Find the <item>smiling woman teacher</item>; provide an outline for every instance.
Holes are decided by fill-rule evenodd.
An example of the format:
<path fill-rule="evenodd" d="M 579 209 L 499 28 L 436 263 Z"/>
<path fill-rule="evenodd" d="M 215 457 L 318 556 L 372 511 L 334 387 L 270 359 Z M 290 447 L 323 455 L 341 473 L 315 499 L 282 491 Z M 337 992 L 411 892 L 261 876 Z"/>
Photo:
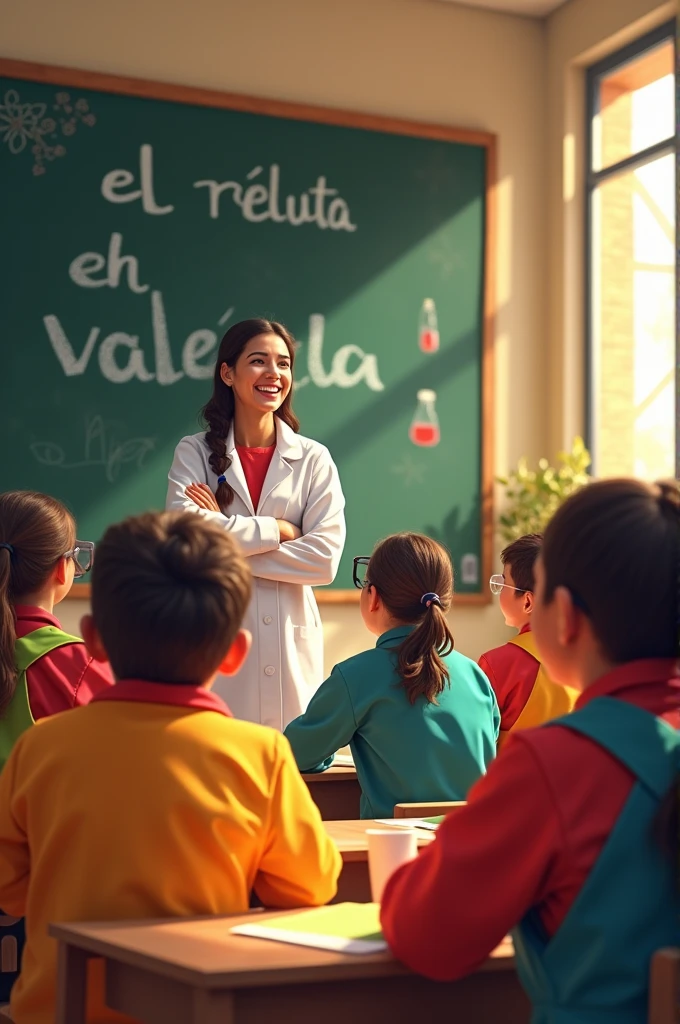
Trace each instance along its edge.
<path fill-rule="evenodd" d="M 333 582 L 345 541 L 344 500 L 336 467 L 326 447 L 298 434 L 299 424 L 290 405 L 295 348 L 294 339 L 281 324 L 252 318 L 233 325 L 222 339 L 217 358 L 212 397 L 202 411 L 208 431 L 183 438 L 178 444 L 170 472 L 166 508 L 192 510 L 222 525 L 239 540 L 254 576 L 253 596 L 243 624 L 253 635 L 253 646 L 243 669 L 235 677 L 219 676 L 213 686 L 237 717 L 282 729 L 302 712 L 324 678 L 322 628 L 312 587 Z"/>

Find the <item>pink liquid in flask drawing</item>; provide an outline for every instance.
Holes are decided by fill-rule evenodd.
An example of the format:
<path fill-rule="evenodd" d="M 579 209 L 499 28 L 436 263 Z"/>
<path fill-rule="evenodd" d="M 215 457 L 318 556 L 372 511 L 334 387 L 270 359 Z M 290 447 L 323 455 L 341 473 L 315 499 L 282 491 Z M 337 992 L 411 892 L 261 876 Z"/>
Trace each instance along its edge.
<path fill-rule="evenodd" d="M 436 446 L 440 440 L 440 431 L 438 426 L 430 423 L 415 423 L 410 426 L 409 434 L 411 441 L 416 445 L 425 447 Z"/>
<path fill-rule="evenodd" d="M 439 423 L 435 408 L 436 394 L 432 389 L 422 389 L 417 392 L 417 407 L 409 428 L 409 438 L 413 444 L 423 447 L 434 447 L 440 442 L 440 430 Z"/>
<path fill-rule="evenodd" d="M 423 301 L 419 317 L 418 332 L 418 341 L 420 350 L 425 353 L 433 353 L 438 351 L 440 342 L 437 314 L 434 299 L 428 298 Z"/>
<path fill-rule="evenodd" d="M 420 331 L 420 347 L 423 352 L 428 353 L 436 352 L 439 348 L 439 331 L 425 328 Z"/>

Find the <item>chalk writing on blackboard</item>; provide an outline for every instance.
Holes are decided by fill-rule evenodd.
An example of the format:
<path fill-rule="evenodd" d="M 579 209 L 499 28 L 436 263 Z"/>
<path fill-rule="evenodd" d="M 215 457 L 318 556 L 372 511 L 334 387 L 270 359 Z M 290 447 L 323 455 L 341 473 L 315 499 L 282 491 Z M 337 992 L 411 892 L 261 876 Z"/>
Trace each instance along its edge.
<path fill-rule="evenodd" d="M 103 468 L 107 480 L 112 483 L 118 479 L 122 466 L 134 462 L 139 470 L 143 468 L 146 456 L 157 446 L 154 438 L 142 437 L 121 441 L 117 438 L 115 428 L 106 425 L 102 417 L 98 415 L 87 420 L 85 432 L 83 458 L 72 461 L 68 460 L 66 453 L 61 446 L 51 441 L 39 441 L 30 445 L 31 452 L 37 461 L 47 467 L 66 470 L 99 467 Z"/>
<path fill-rule="evenodd" d="M 320 230 L 355 232 L 358 225 L 352 222 L 349 204 L 334 187 L 329 187 L 326 175 L 317 174 L 316 182 L 297 197 L 293 194 L 280 195 L 281 166 L 275 163 L 269 166 L 266 181 L 257 179 L 264 174 L 264 166 L 258 165 L 247 172 L 245 184 L 235 180 L 200 179 L 193 183 L 194 189 L 207 189 L 206 211 L 211 219 L 219 219 L 223 211 L 228 208 L 229 198 L 244 219 L 252 223 L 260 223 L 266 221 L 298 227 L 305 224 L 315 224 Z M 153 153 L 153 147 L 146 142 L 139 149 L 139 182 L 128 168 L 116 168 L 106 173 L 101 182 L 100 191 L 103 198 L 113 204 L 125 204 L 141 200 L 144 212 L 155 216 L 171 214 L 175 209 L 174 204 L 159 204 L 156 200 Z"/>
<path fill-rule="evenodd" d="M 360 347 L 351 343 L 337 349 L 332 359 L 330 372 L 326 372 L 323 361 L 323 347 L 325 323 L 325 317 L 319 314 L 312 314 L 309 319 L 309 341 L 307 355 L 308 374 L 296 380 L 296 387 L 300 388 L 310 383 L 320 388 L 335 386 L 341 388 L 352 388 L 363 381 L 370 390 L 378 392 L 384 390 L 384 385 L 380 378 L 377 357 L 373 354 L 368 354 Z M 358 360 L 358 364 L 350 370 L 350 359 Z"/>
<path fill-rule="evenodd" d="M 280 182 L 280 168 L 278 164 L 271 164 L 266 185 L 261 181 L 255 181 L 263 172 L 263 167 L 258 165 L 247 174 L 246 180 L 253 183 L 245 186 L 234 180 L 219 181 L 207 179 L 194 182 L 194 188 L 207 188 L 209 195 L 209 214 L 212 219 L 218 219 L 221 211 L 220 198 L 224 192 L 241 211 L 243 218 L 254 223 L 270 220 L 275 223 L 287 223 L 295 227 L 305 224 L 314 224 L 322 230 L 355 232 L 358 226 L 351 222 L 350 206 L 338 193 L 337 189 L 328 187 L 326 175 L 319 175 L 314 186 L 296 197 L 290 193 L 282 203 L 279 198 Z"/>

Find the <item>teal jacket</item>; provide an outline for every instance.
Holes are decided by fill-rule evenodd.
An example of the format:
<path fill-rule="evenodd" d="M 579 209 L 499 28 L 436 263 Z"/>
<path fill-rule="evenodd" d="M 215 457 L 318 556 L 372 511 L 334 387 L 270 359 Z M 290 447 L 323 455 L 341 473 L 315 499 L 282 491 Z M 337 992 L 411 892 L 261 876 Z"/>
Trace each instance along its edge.
<path fill-rule="evenodd" d="M 455 651 L 443 658 L 450 674 L 450 683 L 439 696 L 437 705 L 420 698 L 411 706 L 398 675 L 395 649 L 414 627 L 406 626 L 388 631 L 378 639 L 376 647 L 340 663 L 314 695 L 305 713 L 290 723 L 285 731 L 301 771 L 322 771 L 331 765 L 335 750 L 350 743 L 362 792 L 361 818 L 392 817 L 395 803 L 466 799 L 469 788 L 484 772 L 495 755 L 501 718 L 494 692 L 485 674 L 473 661 Z"/>
<path fill-rule="evenodd" d="M 664 851 L 654 835 L 654 825 L 667 794 L 676 786 L 680 765 L 680 734 L 664 721 L 629 703 L 605 697 L 596 699 L 570 715 L 545 725 L 567 728 L 592 739 L 626 767 L 636 781 L 608 839 L 569 912 L 554 936 L 548 939 L 535 913 L 531 911 L 513 932 L 518 974 L 533 1003 L 532 1024 L 643 1024 L 647 1023 L 649 965 L 655 949 L 680 945 L 680 896 L 677 883 L 677 862 Z"/>

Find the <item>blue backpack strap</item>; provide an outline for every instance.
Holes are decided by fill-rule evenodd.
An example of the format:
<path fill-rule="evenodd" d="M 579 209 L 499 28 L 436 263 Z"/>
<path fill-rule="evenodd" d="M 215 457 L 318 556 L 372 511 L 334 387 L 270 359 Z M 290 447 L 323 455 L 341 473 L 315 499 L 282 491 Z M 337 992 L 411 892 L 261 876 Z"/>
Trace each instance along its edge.
<path fill-rule="evenodd" d="M 548 723 L 545 727 L 558 725 L 579 733 L 593 740 L 625 765 L 658 800 L 662 799 L 667 792 L 680 768 L 680 733 L 655 715 L 627 702 L 607 697 L 599 697 L 569 715 Z"/>

